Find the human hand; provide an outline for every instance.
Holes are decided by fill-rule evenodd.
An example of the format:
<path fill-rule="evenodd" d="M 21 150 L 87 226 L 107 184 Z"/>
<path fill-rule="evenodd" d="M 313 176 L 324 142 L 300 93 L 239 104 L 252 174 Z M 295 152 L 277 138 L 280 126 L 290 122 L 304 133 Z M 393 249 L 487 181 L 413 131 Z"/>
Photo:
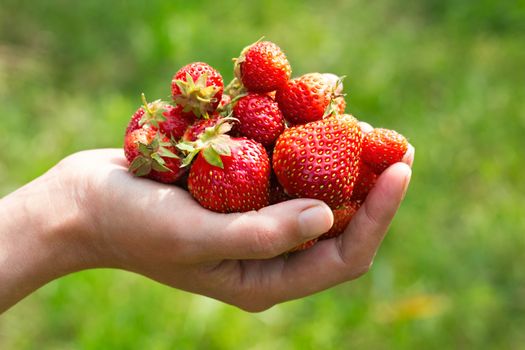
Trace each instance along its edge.
<path fill-rule="evenodd" d="M 227 214 L 215 213 L 203 208 L 183 189 L 131 176 L 121 150 L 111 149 L 80 152 L 65 159 L 43 176 L 2 200 L 2 214 L 7 215 L 22 203 L 32 219 L 31 225 L 39 224 L 37 245 L 28 235 L 19 234 L 17 239 L 9 240 L 9 232 L 16 233 L 15 224 L 0 237 L 0 269 L 17 261 L 17 251 L 25 246 L 34 253 L 33 259 L 22 264 L 30 271 L 31 281 L 13 273 L 4 273 L 4 280 L 20 287 L 16 293 L 0 292 L 0 311 L 48 281 L 65 274 L 87 268 L 110 267 L 132 271 L 174 287 L 218 299 L 249 311 L 262 311 L 280 302 L 305 296 L 358 277 L 367 271 L 408 186 L 411 172 L 409 165 L 397 163 L 384 172 L 343 235 L 317 244 L 311 249 L 284 257 L 282 253 L 303 242 L 322 234 L 330 228 L 333 218 L 330 209 L 319 200 L 299 199 L 267 207 L 255 212 Z M 410 164 L 414 154 L 410 149 L 404 162 Z M 30 196 L 32 204 L 25 202 Z M 1 249 L 10 246 L 17 249 Z"/>

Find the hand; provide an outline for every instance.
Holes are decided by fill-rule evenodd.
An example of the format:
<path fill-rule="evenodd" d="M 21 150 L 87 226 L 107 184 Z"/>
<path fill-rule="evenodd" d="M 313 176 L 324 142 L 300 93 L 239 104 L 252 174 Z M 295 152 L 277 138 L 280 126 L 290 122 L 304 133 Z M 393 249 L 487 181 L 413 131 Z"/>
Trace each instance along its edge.
<path fill-rule="evenodd" d="M 135 272 L 174 287 L 218 299 L 249 311 L 260 311 L 284 301 L 305 296 L 358 277 L 367 271 L 407 188 L 411 173 L 409 165 L 397 163 L 384 172 L 343 235 L 317 243 L 312 249 L 285 257 L 281 254 L 299 244 L 323 233 L 331 227 L 333 219 L 330 209 L 319 200 L 299 199 L 267 207 L 255 212 L 228 214 L 218 214 L 200 207 L 186 190 L 131 176 L 121 150 L 110 149 L 80 152 L 65 159 L 43 176 L 1 200 L 0 213 L 8 224 L 0 236 L 0 281 L 5 287 L 0 294 L 0 312 L 35 289 L 53 279 L 78 270 L 97 267 L 113 267 Z M 412 149 L 407 154 L 406 163 L 410 164 L 414 154 Z M 18 264 L 17 272 L 8 268 Z"/>

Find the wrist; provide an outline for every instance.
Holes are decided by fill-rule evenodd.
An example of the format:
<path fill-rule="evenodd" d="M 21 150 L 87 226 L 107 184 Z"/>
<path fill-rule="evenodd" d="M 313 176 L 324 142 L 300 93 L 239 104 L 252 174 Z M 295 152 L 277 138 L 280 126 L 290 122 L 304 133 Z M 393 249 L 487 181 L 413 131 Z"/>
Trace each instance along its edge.
<path fill-rule="evenodd" d="M 90 251 L 83 221 L 83 215 L 76 199 L 76 187 L 63 183 L 67 180 L 54 169 L 11 194 L 0 200 L 0 285 L 0 312 L 48 282 L 64 275 L 94 266 L 96 262 Z"/>

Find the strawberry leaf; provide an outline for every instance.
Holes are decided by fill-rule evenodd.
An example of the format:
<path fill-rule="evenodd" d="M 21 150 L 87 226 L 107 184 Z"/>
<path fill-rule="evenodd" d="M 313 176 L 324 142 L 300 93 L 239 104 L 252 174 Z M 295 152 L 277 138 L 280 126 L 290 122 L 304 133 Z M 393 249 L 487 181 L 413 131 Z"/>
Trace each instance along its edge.
<path fill-rule="evenodd" d="M 183 142 L 179 143 L 176 146 L 179 150 L 188 152 L 192 152 L 196 149 L 195 148 L 193 144 L 194 143 Z"/>
<path fill-rule="evenodd" d="M 213 143 L 211 146 L 216 153 L 220 155 L 231 156 L 231 150 L 228 144 L 222 143 Z"/>
<path fill-rule="evenodd" d="M 139 156 L 134 159 L 130 165 L 129 169 L 134 175 L 139 176 L 144 176 L 150 173 L 151 169 L 151 162 L 146 159 L 146 158 Z"/>
<path fill-rule="evenodd" d="M 222 169 L 224 168 L 224 164 L 223 163 L 220 154 L 215 151 L 213 147 L 207 147 L 202 151 L 203 156 L 205 159 L 210 165 L 218 167 Z"/>
<path fill-rule="evenodd" d="M 158 155 L 162 157 L 173 158 L 179 158 L 177 155 L 172 152 L 167 148 L 160 146 L 157 152 Z"/>

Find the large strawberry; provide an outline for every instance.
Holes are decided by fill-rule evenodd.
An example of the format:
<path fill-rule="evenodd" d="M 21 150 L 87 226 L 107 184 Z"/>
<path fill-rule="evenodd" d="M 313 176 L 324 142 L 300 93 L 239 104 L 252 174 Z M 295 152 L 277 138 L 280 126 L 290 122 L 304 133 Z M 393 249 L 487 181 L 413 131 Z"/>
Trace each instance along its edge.
<path fill-rule="evenodd" d="M 273 145 L 278 136 L 284 131 L 285 126 L 282 114 L 277 104 L 272 98 L 265 94 L 254 93 L 251 93 L 239 99 L 235 105 L 233 112 L 234 116 L 238 121 L 234 128 L 235 131 L 241 135 L 260 143 L 267 147 Z"/>
<path fill-rule="evenodd" d="M 174 106 L 164 101 L 158 100 L 148 103 L 143 93 L 142 95 L 143 105 L 134 113 L 128 124 L 126 131 L 126 135 L 139 128 L 146 125 L 156 130 L 160 130 L 163 134 L 178 141 L 182 136 L 187 128 L 194 120 L 193 114 L 188 113 L 184 113 L 181 106 Z"/>
<path fill-rule="evenodd" d="M 132 131 L 125 136 L 124 151 L 129 164 L 129 169 L 134 175 L 147 177 L 163 183 L 175 183 L 186 171 L 182 167 L 181 160 L 177 155 L 177 150 L 166 136 L 153 128 L 146 125 Z"/>
<path fill-rule="evenodd" d="M 276 92 L 276 100 L 286 120 L 292 124 L 303 124 L 309 122 L 318 120 L 330 114 L 334 109 L 338 112 L 344 111 L 344 98 L 342 103 L 335 99 L 343 97 L 336 93 L 338 87 L 325 75 L 318 73 L 310 73 L 291 80 L 283 87 Z"/>
<path fill-rule="evenodd" d="M 191 112 L 198 116 L 206 115 L 210 114 L 216 110 L 221 100 L 224 87 L 223 79 L 219 72 L 206 63 L 200 62 L 194 62 L 183 67 L 174 75 L 171 85 L 172 97 L 176 104 L 182 105 L 185 112 Z"/>
<path fill-rule="evenodd" d="M 204 207 L 213 211 L 222 213 L 239 212 L 244 212 L 252 210 L 257 210 L 269 204 L 269 192 L 270 162 L 263 146 L 257 142 L 244 138 L 231 138 L 227 135 L 222 135 L 217 139 L 205 141 L 205 145 L 198 154 L 191 167 L 188 180 L 188 188 L 193 197 Z"/>
<path fill-rule="evenodd" d="M 362 161 L 366 163 L 378 174 L 382 173 L 386 168 L 395 163 L 401 161 L 408 148 L 408 140 L 402 135 L 393 130 L 380 128 L 376 128 L 365 134 L 363 141 Z"/>
<path fill-rule="evenodd" d="M 348 114 L 341 116 L 335 116 L 287 129 L 281 134 L 276 143 L 273 155 L 273 168 L 279 181 L 289 195 L 296 197 L 302 197 L 319 199 L 324 201 L 332 208 L 336 208 L 348 201 L 351 195 L 358 172 L 358 165 L 361 148 L 362 137 L 360 128 L 356 119 Z"/>
<path fill-rule="evenodd" d="M 241 81 L 244 86 L 248 91 L 260 93 L 274 91 L 285 85 L 291 74 L 291 67 L 285 55 L 282 51 L 275 43 L 268 41 L 259 41 L 243 49 L 240 55 L 236 60 L 234 69 L 236 78 Z"/>

